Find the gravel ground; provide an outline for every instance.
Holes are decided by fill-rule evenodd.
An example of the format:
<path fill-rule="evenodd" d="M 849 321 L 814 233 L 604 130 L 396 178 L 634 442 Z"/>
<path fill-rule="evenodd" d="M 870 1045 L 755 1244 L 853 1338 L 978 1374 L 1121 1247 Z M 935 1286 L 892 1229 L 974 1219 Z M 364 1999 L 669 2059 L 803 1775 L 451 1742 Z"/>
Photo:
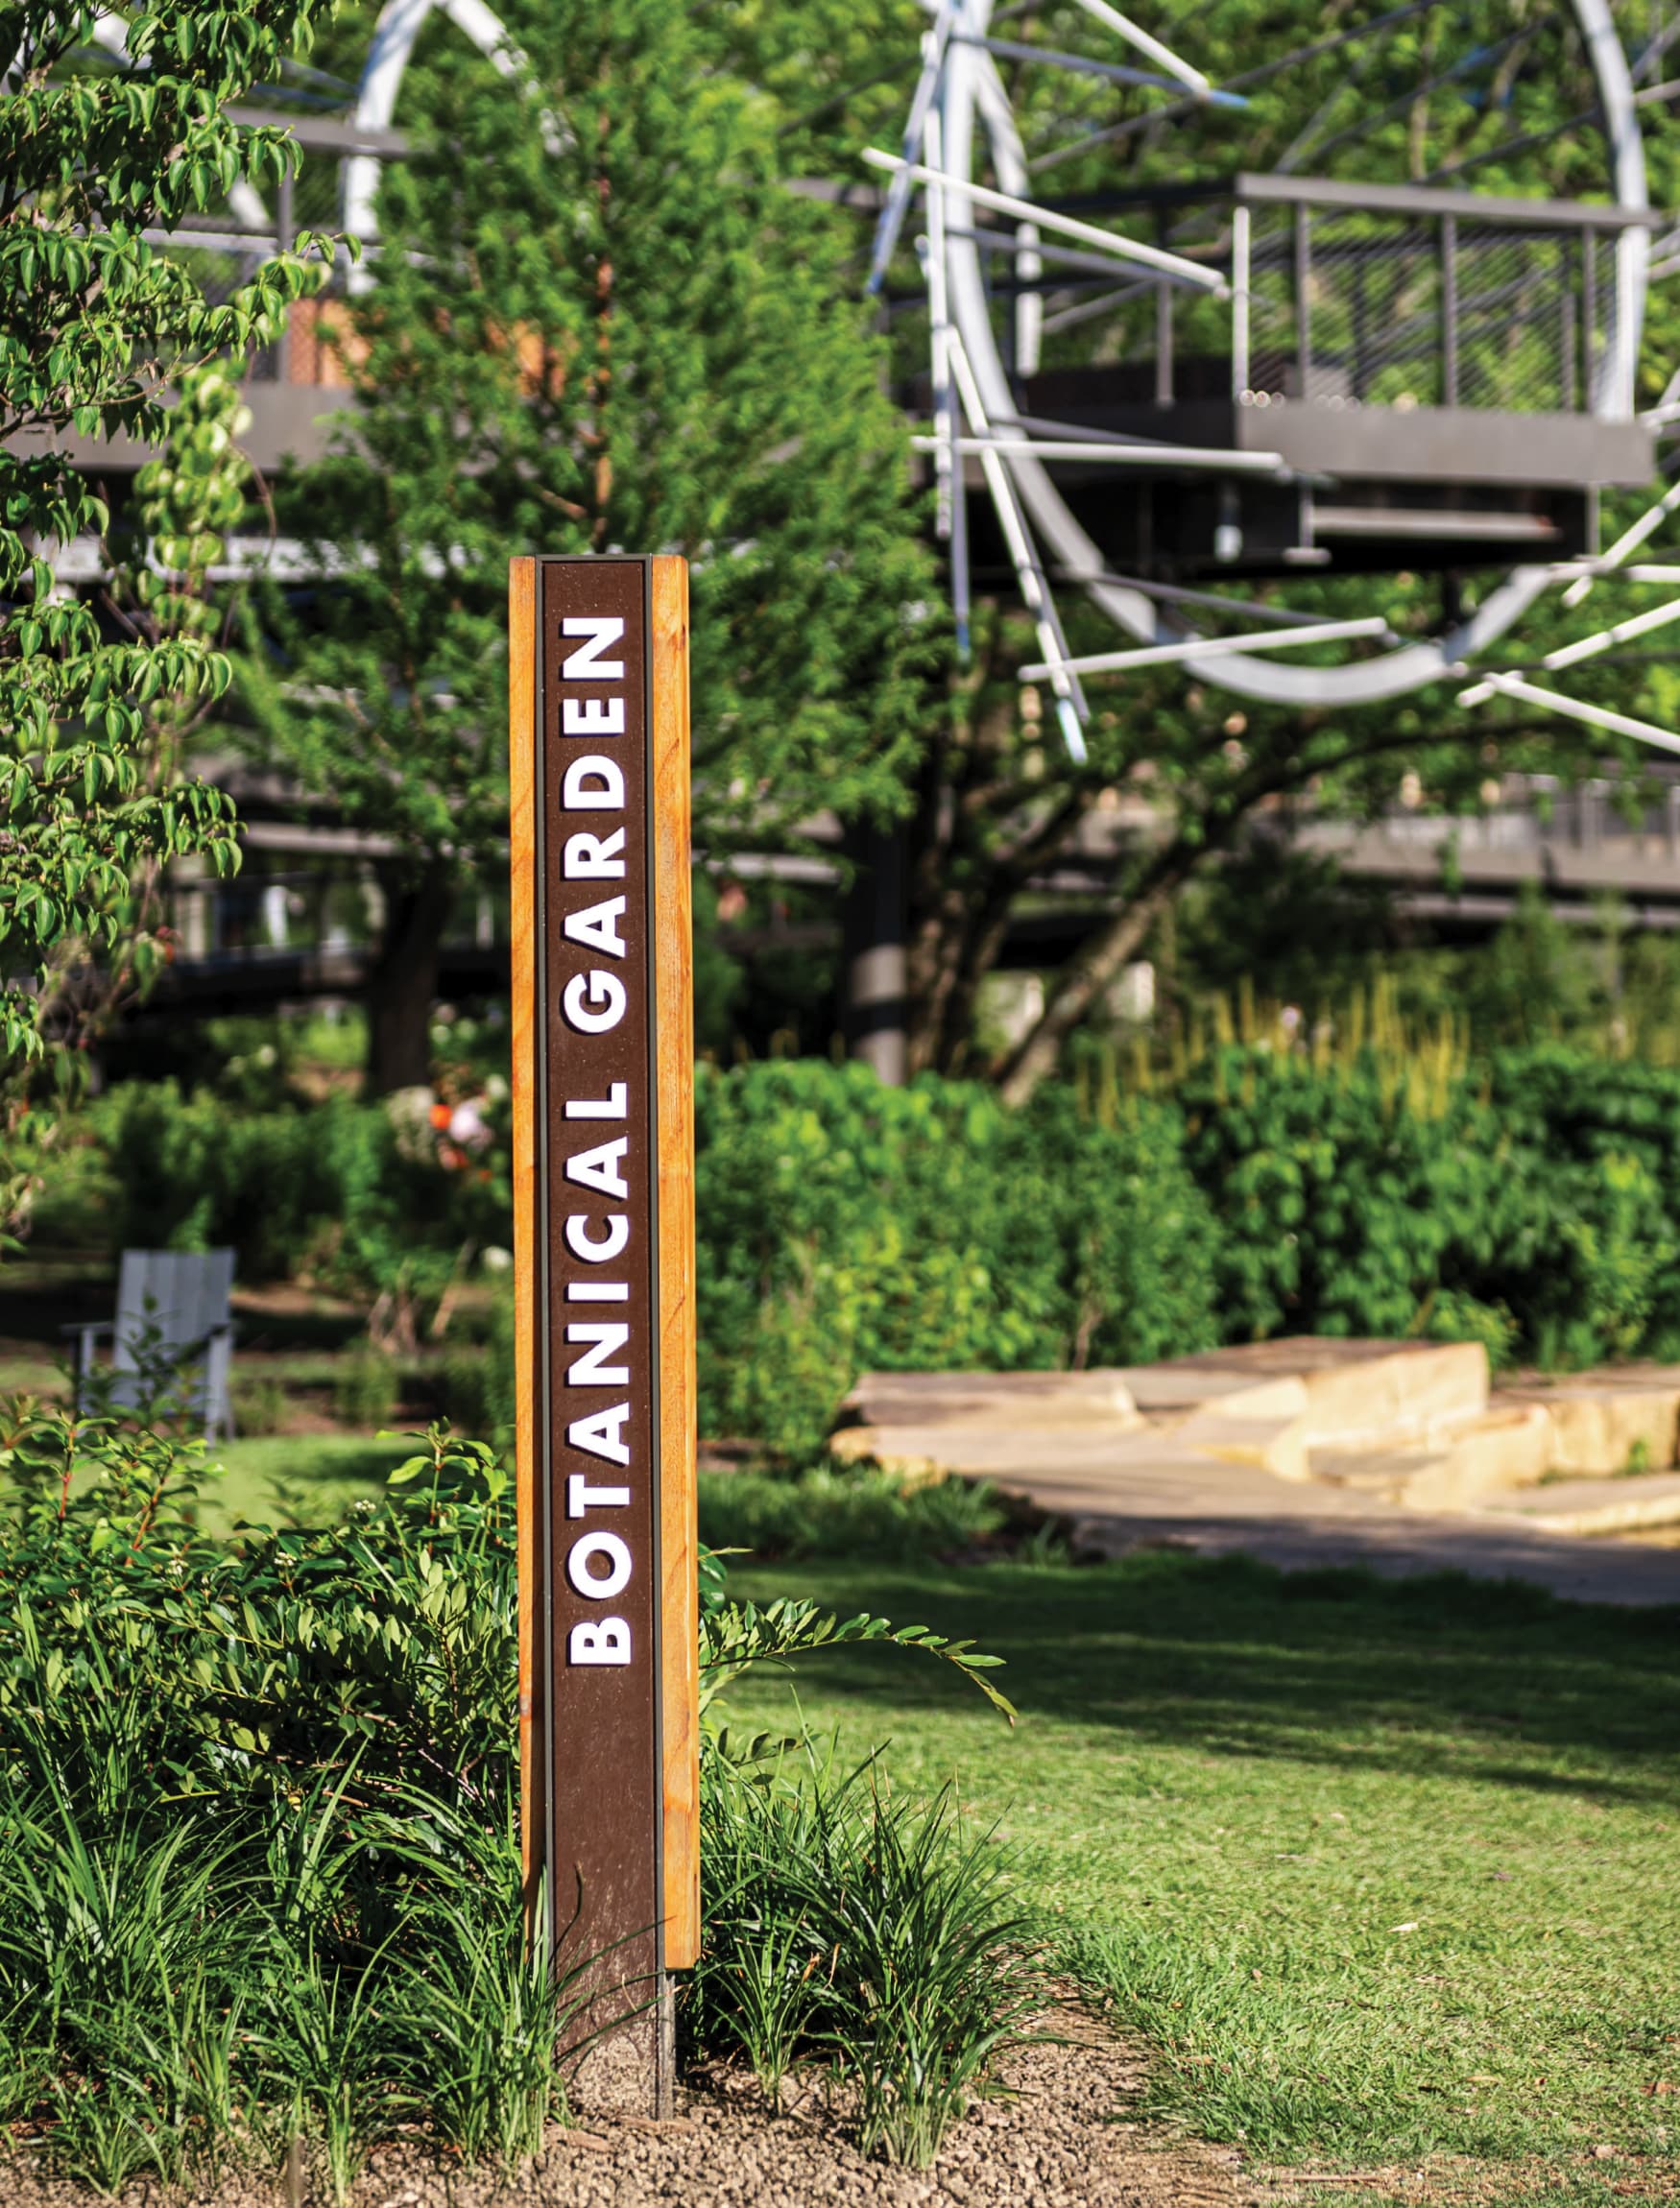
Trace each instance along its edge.
<path fill-rule="evenodd" d="M 731 2072 L 699 2080 L 684 2095 L 684 2115 L 664 2124 L 579 2111 L 583 2130 L 552 2130 L 545 2152 L 517 2178 L 450 2168 L 402 2146 L 377 2149 L 356 2189 L 356 2208 L 822 2208 L 850 2202 L 888 2208 L 957 2203 L 963 2208 L 1251 2208 L 1258 2191 L 1240 2175 L 1237 2154 L 1163 2136 L 1126 2118 L 1143 2075 L 1143 2059 L 1081 2011 L 1046 2019 L 1063 2043 L 1023 2048 L 1004 2067 L 1013 2095 L 981 2102 L 948 2136 L 935 2171 L 913 2173 L 859 2157 L 815 2090 L 779 2120 L 770 2117 L 751 2079 Z M 0 2168 L 0 2196 L 9 2208 L 92 2208 L 93 2195 L 63 2181 L 32 2177 L 21 2158 Z M 252 2172 L 170 2203 L 168 2208 L 296 2208 L 282 2180 Z M 146 2184 L 124 2195 L 122 2208 L 164 2208 L 164 2196 Z M 326 2196 L 306 2183 L 300 2208 L 320 2208 Z"/>

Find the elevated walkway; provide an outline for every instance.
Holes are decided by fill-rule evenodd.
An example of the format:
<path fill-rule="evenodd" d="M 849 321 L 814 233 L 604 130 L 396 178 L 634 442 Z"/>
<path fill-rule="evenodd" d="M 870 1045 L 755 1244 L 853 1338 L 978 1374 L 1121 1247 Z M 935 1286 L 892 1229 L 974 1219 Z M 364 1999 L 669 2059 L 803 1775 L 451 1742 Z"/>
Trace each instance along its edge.
<path fill-rule="evenodd" d="M 1538 884 L 1561 917 L 1596 918 L 1591 900 L 1611 892 L 1622 902 L 1628 924 L 1662 929 L 1680 927 L 1680 780 L 1657 768 L 1664 786 L 1656 803 L 1628 816 L 1619 803 L 1615 783 L 1598 779 L 1566 789 L 1551 777 L 1505 777 L 1492 804 L 1483 812 L 1452 819 L 1398 805 L 1370 825 L 1322 817 L 1292 821 L 1289 834 L 1297 847 L 1335 860 L 1345 874 L 1390 887 L 1404 910 L 1479 932 L 1507 916 L 1524 883 Z M 1455 886 L 1446 887 L 1449 857 Z"/>

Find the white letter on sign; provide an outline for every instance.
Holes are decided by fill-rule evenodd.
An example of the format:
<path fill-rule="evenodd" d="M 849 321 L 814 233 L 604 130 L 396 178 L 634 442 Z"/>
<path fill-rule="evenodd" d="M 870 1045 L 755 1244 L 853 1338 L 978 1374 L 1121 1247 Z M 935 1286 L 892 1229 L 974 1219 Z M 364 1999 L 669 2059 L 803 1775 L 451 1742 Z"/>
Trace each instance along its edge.
<path fill-rule="evenodd" d="M 615 854 L 622 853 L 625 844 L 625 830 L 621 828 L 603 838 L 585 833 L 574 834 L 565 840 L 563 873 L 566 879 L 623 879 L 626 871 L 623 859 Z"/>
<path fill-rule="evenodd" d="M 576 1185 L 593 1188 L 602 1193 L 623 1199 L 628 1196 L 628 1186 L 621 1171 L 629 1144 L 629 1137 L 623 1137 L 576 1154 L 566 1162 L 565 1176 Z"/>
<path fill-rule="evenodd" d="M 619 1594 L 629 1582 L 633 1569 L 631 1551 L 621 1537 L 606 1530 L 582 1534 L 569 1550 L 566 1564 L 567 1577 L 577 1595 L 604 1600 Z M 592 1559 L 604 1558 L 609 1566 L 605 1575 L 597 1577 L 589 1569 Z"/>
<path fill-rule="evenodd" d="M 568 1423 L 567 1440 L 570 1447 L 623 1466 L 630 1465 L 630 1452 L 623 1439 L 623 1428 L 630 1416 L 630 1405 L 626 1403 Z"/>
<path fill-rule="evenodd" d="M 625 705 L 622 699 L 587 697 L 576 700 L 567 698 L 562 705 L 562 732 L 566 736 L 614 736 L 622 734 L 625 729 Z"/>
<path fill-rule="evenodd" d="M 608 1364 L 603 1360 L 622 1351 L 630 1340 L 630 1325 L 617 1322 L 574 1322 L 566 1327 L 567 1343 L 594 1345 L 568 1366 L 565 1382 L 572 1386 L 594 1385 L 615 1386 L 631 1382 L 628 1366 Z"/>
<path fill-rule="evenodd" d="M 588 637 L 592 639 L 568 656 L 563 663 L 562 676 L 564 681 L 596 680 L 622 681 L 624 674 L 623 661 L 603 661 L 598 656 L 606 647 L 622 639 L 625 624 L 621 617 L 565 616 L 562 624 L 562 635 L 570 637 Z"/>
<path fill-rule="evenodd" d="M 628 1085 L 622 1081 L 610 1084 L 607 1097 L 603 1099 L 568 1099 L 564 1107 L 566 1119 L 625 1119 L 628 1115 Z"/>
<path fill-rule="evenodd" d="M 588 1484 L 588 1476 L 574 1472 L 566 1477 L 566 1515 L 572 1519 L 582 1518 L 592 1507 L 628 1507 L 632 1499 L 629 1486 Z"/>
<path fill-rule="evenodd" d="M 573 1626 L 568 1639 L 568 1660 L 575 1666 L 628 1666 L 632 1659 L 630 1626 L 623 1619 L 610 1618 L 591 1623 L 580 1623 Z"/>
<path fill-rule="evenodd" d="M 630 1223 L 628 1214 L 612 1214 L 605 1222 L 608 1234 L 599 1241 L 587 1232 L 592 1223 L 587 1214 L 567 1215 L 564 1229 L 566 1243 L 572 1254 L 584 1261 L 593 1263 L 604 1262 L 622 1254 L 630 1239 Z"/>
<path fill-rule="evenodd" d="M 567 982 L 562 996 L 563 1008 L 569 1022 L 581 1032 L 594 1034 L 606 1032 L 618 1024 L 626 1007 L 626 994 L 623 983 L 605 970 L 594 969 L 588 973 L 575 975 Z"/>
<path fill-rule="evenodd" d="M 623 809 L 625 803 L 625 787 L 623 772 L 615 762 L 600 755 L 585 755 L 569 762 L 563 779 L 562 804 L 566 809 Z"/>
<path fill-rule="evenodd" d="M 564 931 L 567 939 L 582 946 L 621 958 L 625 955 L 626 947 L 618 931 L 618 923 L 626 908 L 626 899 L 620 896 L 565 917 Z"/>

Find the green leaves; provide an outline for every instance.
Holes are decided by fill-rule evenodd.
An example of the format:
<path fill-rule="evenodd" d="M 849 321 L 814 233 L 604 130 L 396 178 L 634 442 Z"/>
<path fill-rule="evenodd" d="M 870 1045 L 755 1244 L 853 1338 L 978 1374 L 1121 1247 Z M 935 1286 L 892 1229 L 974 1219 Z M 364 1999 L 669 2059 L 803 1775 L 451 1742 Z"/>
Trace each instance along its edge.
<path fill-rule="evenodd" d="M 834 2063 L 855 2087 L 859 2148 L 925 2169 L 950 2124 L 988 2085 L 997 2054 L 1025 2036 L 1026 2019 L 1044 2003 L 1032 1928 L 1016 1899 L 991 1833 L 967 1831 L 947 1788 L 930 1805 L 890 1796 L 872 1760 L 847 1772 L 812 1751 L 736 1762 L 715 1744 L 703 1762 L 703 1901 L 708 1938 L 692 1991 L 693 2029 L 702 2046 L 737 2046 L 777 2106 L 784 2075 L 797 2058 Z"/>
<path fill-rule="evenodd" d="M 1224 1045 L 1190 1067 L 1177 1088 L 1189 1123 L 1188 1161 L 1219 1220 L 1218 1296 L 1230 1339 L 1287 1332 L 1482 1339 L 1496 1360 L 1524 1355 L 1548 1365 L 1577 1365 L 1640 1351 L 1665 1356 L 1680 1334 L 1674 1207 L 1680 1199 L 1680 1087 L 1669 1070 L 1611 1062 L 1563 1046 L 1498 1052 L 1480 1063 L 1413 1045 L 1403 1053 L 1364 1044 L 1327 1064 L 1266 1048 Z"/>
<path fill-rule="evenodd" d="M 425 2117 L 468 2157 L 529 2155 L 562 2100 L 554 2050 L 580 1985 L 555 1977 L 526 1937 L 517 1832 L 516 1591 L 506 1470 L 485 1450 L 434 1426 L 378 1505 L 335 1527 L 247 1527 L 226 1548 L 196 1530 L 206 1452 L 160 1428 L 19 1401 L 0 1405 L 0 2012 L 28 2071 L 0 2078 L 0 2125 L 53 2104 L 50 2155 L 104 2185 L 122 2181 L 139 2146 L 165 2179 L 210 2172 L 241 2112 L 247 2133 L 306 2134 L 333 2197 L 345 2198 L 369 2142 Z M 815 1919 L 816 1888 L 786 1884 L 779 1896 L 801 1929 L 783 1954 L 812 1985 L 791 2020 L 843 2050 L 842 2025 L 881 2052 L 907 2023 L 926 2031 L 913 2076 L 880 2080 L 882 2116 L 913 2126 L 882 2140 L 913 2161 L 978 2082 L 982 2057 L 1017 2018 L 1021 1944 L 989 1847 L 938 1806 L 925 1816 L 878 1799 L 861 1772 L 790 1808 L 815 1850 L 753 1866 L 741 1842 L 775 1838 L 724 1765 L 714 1734 L 708 1747 L 704 1849 L 713 1950 L 696 2006 L 729 2044 L 720 2000 L 763 1899 L 763 1872 L 845 1870 Z M 709 1603 L 702 1646 L 711 1694 L 748 1664 L 850 1643 L 896 1643 L 952 1663 L 1007 1712 L 972 1644 L 863 1615 L 843 1621 L 804 1602 L 747 1608 Z"/>
<path fill-rule="evenodd" d="M 699 1231 L 708 1259 L 700 1275 L 702 1418 L 708 1432 L 752 1434 L 783 1451 L 822 1446 L 839 1401 L 860 1369 L 1026 1369 L 1070 1363 L 1140 1361 L 1215 1340 L 1212 1217 L 1185 1166 L 1182 1121 L 1170 1103 L 1140 1099 L 1122 1111 L 1080 1114 L 1069 1092 L 1044 1095 L 1026 1114 L 1008 1113 L 983 1086 L 925 1078 L 904 1092 L 885 1089 L 866 1068 L 806 1061 L 702 1071 L 696 1094 Z"/>
<path fill-rule="evenodd" d="M 825 1647 L 862 1643 L 884 1643 L 920 1651 L 950 1663 L 975 1685 L 995 1708 L 1013 1722 L 1018 1713 L 1003 1693 L 982 1675 L 1003 1660 L 978 1652 L 972 1641 L 948 1638 L 922 1626 L 894 1627 L 887 1619 L 864 1613 L 844 1620 L 808 1600 L 780 1598 L 763 1607 L 734 1602 L 702 1616 L 700 1640 L 701 1695 L 703 1712 L 745 1672 L 758 1664 L 784 1669 L 793 1657 Z"/>
<path fill-rule="evenodd" d="M 397 840 L 417 879 L 429 865 L 463 874 L 488 862 L 506 832 L 505 565 L 516 550 L 671 549 L 692 560 L 696 793 L 701 836 L 784 834 L 819 807 L 887 812 L 898 806 L 913 756 L 931 624 L 904 616 L 937 596 L 909 488 L 905 430 L 882 386 L 884 360 L 851 282 L 848 220 L 782 189 L 770 104 L 711 51 L 710 33 L 680 0 L 520 0 L 503 16 L 532 73 L 514 84 L 453 40 L 444 59 L 415 62 L 403 93 L 416 156 L 386 170 L 379 213 L 385 247 L 350 314 L 362 409 L 353 432 L 285 492 L 287 519 L 335 562 L 335 584 L 300 612 L 272 592 L 263 618 L 292 662 L 284 692 L 249 701 L 263 715 L 259 740 L 365 827 Z"/>
<path fill-rule="evenodd" d="M 225 108 L 306 35 L 315 0 L 252 0 L 233 11 L 200 0 L 163 0 L 127 21 L 131 70 L 84 65 L 86 19 L 36 0 L 6 10 L 5 45 L 17 63 L 0 102 L 0 167 L 9 186 L 0 224 L 0 798 L 10 832 L 0 876 L 0 1080 L 41 1056 L 60 969 L 97 955 L 108 961 L 107 996 L 118 994 L 157 959 L 156 884 L 169 859 L 194 852 L 219 873 L 237 863 L 231 809 L 215 792 L 179 784 L 181 744 L 231 679 L 205 582 L 242 500 L 236 388 L 227 369 L 200 363 L 271 338 L 287 305 L 324 277 L 315 239 L 261 268 L 225 301 L 208 300 L 185 262 L 141 240 L 259 169 L 276 175 L 297 156 L 285 133 L 236 128 Z M 119 609 L 144 609 L 121 642 L 102 632 L 91 606 L 59 598 L 40 543 L 106 539 L 109 516 L 66 453 L 70 434 L 169 444 L 169 459 L 143 473 L 140 517 L 169 580 L 161 593 L 140 588 L 147 552 L 116 558 L 111 588 Z"/>

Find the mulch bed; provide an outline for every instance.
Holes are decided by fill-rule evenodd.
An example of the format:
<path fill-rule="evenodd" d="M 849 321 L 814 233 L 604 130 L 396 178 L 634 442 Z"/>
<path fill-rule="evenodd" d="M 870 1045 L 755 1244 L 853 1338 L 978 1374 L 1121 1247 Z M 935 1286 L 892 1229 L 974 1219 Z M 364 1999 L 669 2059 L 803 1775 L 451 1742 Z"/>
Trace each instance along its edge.
<path fill-rule="evenodd" d="M 688 2081 L 680 2117 L 661 2123 L 579 2107 L 575 2128 L 552 2127 L 543 2154 L 512 2179 L 490 2164 L 471 2170 L 415 2142 L 376 2148 L 355 2190 L 355 2208 L 1319 2208 L 1326 2202 L 1428 2208 L 1515 2208 L 1580 2178 L 1648 2208 L 1680 2199 L 1680 2174 L 1601 2148 L 1560 2160 L 1485 2166 L 1444 2155 L 1420 2166 L 1261 2168 L 1232 2148 L 1213 2148 L 1140 2121 L 1136 2114 L 1150 2057 L 1084 2009 L 1069 2005 L 1043 2019 L 1055 2041 L 1019 2049 L 1003 2065 L 1010 2094 L 979 2102 L 948 2135 L 934 2171 L 919 2173 L 863 2158 L 851 2144 L 844 2113 L 830 2107 L 821 2080 L 789 2085 L 786 2112 L 773 2117 L 749 2073 L 720 2065 Z M 298 2196 L 272 2171 L 230 2173 L 215 2190 L 167 2194 L 148 2179 L 128 2189 L 118 2208 L 324 2208 L 329 2196 L 311 2173 Z M 27 2148 L 0 2157 L 0 2200 L 6 2208 L 94 2208 L 99 2196 L 75 2182 L 33 2173 Z"/>
<path fill-rule="evenodd" d="M 489 2167 L 467 2172 L 406 2145 L 376 2148 L 356 2189 L 356 2208 L 823 2208 L 847 2202 L 892 2208 L 955 2203 L 964 2208 L 1252 2208 L 1258 2190 L 1241 2176 L 1238 2153 L 1166 2136 L 1128 2118 L 1143 2080 L 1147 2058 L 1075 2009 L 1044 2020 L 1060 2042 L 1019 2049 L 1004 2066 L 1011 2095 L 980 2101 L 948 2135 L 935 2170 L 918 2173 L 862 2158 L 847 2140 L 844 2119 L 827 2109 L 820 2084 L 789 2097 L 788 2112 L 773 2118 L 750 2077 L 725 2070 L 699 2078 L 683 2094 L 683 2115 L 664 2124 L 579 2109 L 580 2130 L 553 2129 L 543 2155 L 513 2179 Z M 282 2178 L 250 2172 L 227 2178 L 214 2192 L 173 2196 L 168 2208 L 295 2208 Z M 31 2175 L 21 2156 L 0 2166 L 0 2194 L 9 2208 L 90 2208 L 93 2196 L 76 2184 Z M 165 2196 L 148 2182 L 123 2195 L 123 2208 L 164 2208 Z M 311 2181 L 300 2208 L 320 2208 L 326 2196 Z"/>

